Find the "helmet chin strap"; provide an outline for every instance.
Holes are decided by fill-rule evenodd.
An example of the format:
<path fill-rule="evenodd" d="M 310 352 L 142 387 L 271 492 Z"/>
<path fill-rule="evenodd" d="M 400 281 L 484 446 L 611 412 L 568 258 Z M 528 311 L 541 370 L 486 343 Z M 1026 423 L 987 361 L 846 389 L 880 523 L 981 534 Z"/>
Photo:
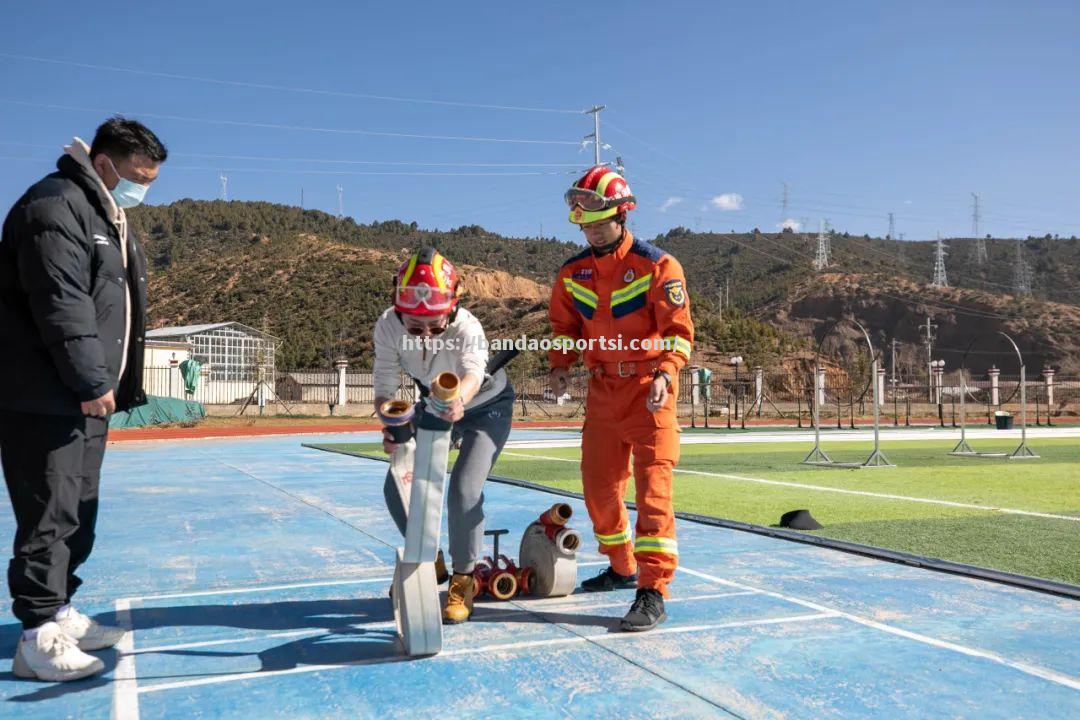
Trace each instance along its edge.
<path fill-rule="evenodd" d="M 601 257 L 614 252 L 616 248 L 620 246 L 625 237 L 625 227 L 621 228 L 619 237 L 611 243 L 600 248 L 590 245 L 590 246 L 595 257 Z"/>

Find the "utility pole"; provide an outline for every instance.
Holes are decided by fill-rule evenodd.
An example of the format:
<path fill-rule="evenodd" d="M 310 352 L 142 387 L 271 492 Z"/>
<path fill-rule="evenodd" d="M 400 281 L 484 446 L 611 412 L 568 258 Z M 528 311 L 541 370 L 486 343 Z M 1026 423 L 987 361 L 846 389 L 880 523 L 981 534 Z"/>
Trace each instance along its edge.
<path fill-rule="evenodd" d="M 729 308 L 729 313 L 731 308 L 730 291 L 730 278 L 725 278 L 725 305 Z"/>
<path fill-rule="evenodd" d="M 897 339 L 893 338 L 891 342 L 891 383 L 895 389 L 897 381 L 897 375 L 896 356 L 898 341 Z"/>
<path fill-rule="evenodd" d="M 303 209 L 305 204 L 304 193 L 304 189 L 305 188 L 301 187 L 300 192 L 300 205 L 301 209 Z"/>
<path fill-rule="evenodd" d="M 895 226 L 894 213 L 889 211 L 888 216 L 888 225 L 889 223 L 888 237 L 891 241 L 896 239 L 895 230 Z"/>
<path fill-rule="evenodd" d="M 589 114 L 593 115 L 594 125 L 594 132 L 584 138 L 587 141 L 591 139 L 594 146 L 594 165 L 600 165 L 600 152 L 601 146 L 599 113 L 606 107 L 602 105 L 596 105 L 591 108 L 583 111 L 583 114 Z"/>
<path fill-rule="evenodd" d="M 339 220 L 343 219 L 344 215 L 343 208 L 343 189 L 340 184 L 336 186 L 338 201 L 338 208 L 337 219 Z"/>
<path fill-rule="evenodd" d="M 935 253 L 935 263 L 932 284 L 935 287 L 947 287 L 948 285 L 944 259 L 946 254 L 941 236 L 938 234 Z"/>
<path fill-rule="evenodd" d="M 224 201 L 228 201 L 227 184 L 228 180 L 226 175 L 223 173 L 219 173 L 219 178 L 221 190 L 221 199 Z"/>
<path fill-rule="evenodd" d="M 724 294 L 723 287 L 717 292 L 718 310 L 718 316 L 721 321 L 723 320 Z"/>
<path fill-rule="evenodd" d="M 987 261 L 987 251 L 985 241 L 982 237 L 980 231 L 980 196 L 975 193 L 971 193 L 973 199 L 972 228 L 973 236 L 975 239 L 975 248 L 976 262 L 981 265 Z"/>
<path fill-rule="evenodd" d="M 817 250 L 815 258 L 813 262 L 813 268 L 818 271 L 823 270 L 829 266 L 828 247 L 828 239 L 826 235 L 826 223 L 823 219 L 820 224 L 820 229 L 817 240 Z"/>
<path fill-rule="evenodd" d="M 933 392 L 932 388 L 933 384 L 933 370 L 932 349 L 933 343 L 936 338 L 936 331 L 938 326 L 932 322 L 932 316 L 928 316 L 925 327 L 925 341 L 927 352 L 928 386 L 928 393 L 929 401 L 933 403 Z"/>

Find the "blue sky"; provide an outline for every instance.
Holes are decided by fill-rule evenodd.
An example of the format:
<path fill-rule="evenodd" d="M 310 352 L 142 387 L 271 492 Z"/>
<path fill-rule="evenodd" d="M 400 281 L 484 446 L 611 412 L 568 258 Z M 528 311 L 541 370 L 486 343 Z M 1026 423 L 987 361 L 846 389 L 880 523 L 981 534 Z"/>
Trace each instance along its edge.
<path fill-rule="evenodd" d="M 172 153 L 148 201 L 220 197 L 219 173 L 227 174 L 229 198 L 300 204 L 336 213 L 338 185 L 342 185 L 345 212 L 360 222 L 397 218 L 443 229 L 476 223 L 505 234 L 580 237 L 567 220 L 560 194 L 593 155 L 578 142 L 592 130 L 590 118 L 574 111 L 602 103 L 603 159 L 621 155 L 640 205 L 632 216 L 636 232 L 649 238 L 676 225 L 719 231 L 775 228 L 786 218 L 816 228 L 823 217 L 840 230 L 884 236 L 890 211 L 907 240 L 970 234 L 972 191 L 982 197 L 982 231 L 1001 236 L 1054 233 L 1080 236 L 1080 42 L 1080 4 L 1071 1 L 999 2 L 854 2 L 536 3 L 325 3 L 195 2 L 177 3 L 8 3 L 0 38 L 0 204 L 7 207 L 54 163 L 60 147 L 74 134 L 87 138 L 110 111 L 142 119 L 162 137 Z M 544 142 L 499 142 L 376 135 L 372 133 Z M 789 212 L 781 213 L 782 185 L 789 184 Z M 546 112 L 473 107 L 469 104 L 542 109 Z"/>

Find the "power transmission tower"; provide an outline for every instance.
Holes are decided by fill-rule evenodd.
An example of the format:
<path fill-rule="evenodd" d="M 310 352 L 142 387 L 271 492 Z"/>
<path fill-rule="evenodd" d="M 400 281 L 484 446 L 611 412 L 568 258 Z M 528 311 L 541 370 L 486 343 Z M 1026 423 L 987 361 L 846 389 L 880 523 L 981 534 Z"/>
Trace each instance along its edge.
<path fill-rule="evenodd" d="M 782 205 L 780 217 L 781 223 L 785 222 L 788 218 L 789 190 L 789 184 L 786 182 L 782 182 Z"/>
<path fill-rule="evenodd" d="M 219 173 L 219 178 L 221 190 L 221 199 L 224 201 L 228 201 L 227 184 L 228 180 L 226 175 L 223 173 Z"/>
<path fill-rule="evenodd" d="M 896 240 L 895 231 L 895 221 L 893 212 L 888 212 L 888 221 L 889 225 L 888 238 L 892 240 Z"/>
<path fill-rule="evenodd" d="M 945 251 L 943 241 L 939 233 L 936 241 L 935 262 L 932 285 L 936 287 L 947 287 L 948 283 L 945 266 Z"/>
<path fill-rule="evenodd" d="M 601 146 L 599 113 L 606 107 L 602 105 L 597 105 L 582 112 L 585 114 L 592 114 L 594 121 L 594 133 L 587 135 L 583 138 L 587 142 L 591 140 L 594 147 L 594 165 L 600 165 L 600 154 Z"/>
<path fill-rule="evenodd" d="M 817 240 L 817 251 L 813 264 L 814 270 L 821 271 L 828 267 L 829 263 L 829 252 L 828 239 L 826 235 L 826 221 L 822 220 L 820 225 L 820 229 Z"/>
<path fill-rule="evenodd" d="M 901 265 L 906 265 L 906 247 L 904 243 L 904 233 L 900 233 L 898 237 L 899 244 L 898 245 L 898 260 Z"/>
<path fill-rule="evenodd" d="M 980 233 L 980 199 L 979 195 L 975 193 L 971 193 L 973 199 L 972 228 L 973 236 L 975 239 L 975 248 L 976 262 L 981 265 L 987 261 L 987 251 L 985 242 Z"/>
<path fill-rule="evenodd" d="M 341 185 L 337 185 L 336 187 L 338 198 L 338 208 L 337 219 L 343 219 L 344 215 L 343 208 L 343 189 Z"/>
<path fill-rule="evenodd" d="M 1023 240 L 1018 239 L 1016 245 L 1016 250 L 1013 273 L 1014 290 L 1017 295 L 1026 295 L 1031 293 L 1031 271 L 1025 259 L 1023 252 Z"/>
<path fill-rule="evenodd" d="M 615 165 L 617 172 L 625 177 L 625 168 L 624 163 L 622 157 L 617 155 L 615 161 Z"/>

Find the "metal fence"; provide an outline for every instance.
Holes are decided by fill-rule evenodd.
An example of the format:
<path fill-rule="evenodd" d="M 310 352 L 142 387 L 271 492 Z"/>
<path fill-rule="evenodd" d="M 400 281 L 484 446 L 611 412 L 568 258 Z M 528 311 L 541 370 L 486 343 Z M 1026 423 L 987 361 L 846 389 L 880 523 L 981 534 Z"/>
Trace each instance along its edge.
<path fill-rule="evenodd" d="M 263 405 L 278 402 L 288 405 L 304 404 L 335 405 L 339 403 L 339 372 L 335 369 L 305 369 L 295 370 L 272 368 L 236 373 L 237 377 L 226 380 L 216 379 L 204 368 L 192 393 L 188 392 L 178 366 L 144 368 L 143 390 L 148 394 L 196 401 L 206 405 Z M 372 405 L 374 399 L 374 388 L 371 373 L 345 373 L 345 395 L 347 403 Z M 415 388 L 410 379 L 403 376 L 398 396 L 412 401 L 415 396 Z"/>
<path fill-rule="evenodd" d="M 808 427 L 814 401 L 819 402 L 821 421 L 847 428 L 867 423 L 873 410 L 873 387 L 869 376 L 849 376 L 837 370 L 825 371 L 815 399 L 812 373 L 769 371 L 733 372 L 731 368 L 716 369 L 708 385 L 697 382 L 695 374 L 687 368 L 680 372 L 677 399 L 681 415 L 695 423 L 698 418 L 721 416 L 725 422 L 780 420 Z M 270 403 L 336 405 L 339 400 L 339 372 L 334 368 L 254 370 L 231 380 L 215 380 L 204 370 L 193 392 L 188 394 L 178 366 L 144 368 L 144 389 L 148 394 L 194 400 L 207 405 L 261 405 Z M 882 423 L 901 425 L 934 420 L 945 426 L 958 423 L 961 376 L 955 371 L 929 381 L 893 381 L 884 377 L 879 378 Z M 567 391 L 561 398 L 554 395 L 547 374 L 510 374 L 523 415 L 583 415 L 589 379 L 585 370 L 579 367 L 572 375 Z M 1027 380 L 1028 419 L 1034 424 L 1053 423 L 1055 419 L 1080 413 L 1080 378 L 1050 378 L 1041 375 Z M 966 378 L 966 411 L 969 422 L 993 423 L 995 410 L 1016 412 L 1019 408 L 1019 376 L 999 376 L 996 381 L 983 378 Z M 344 373 L 346 403 L 372 405 L 374 392 L 371 373 Z M 416 399 L 416 390 L 411 380 L 403 374 L 397 396 L 411 401 Z"/>

